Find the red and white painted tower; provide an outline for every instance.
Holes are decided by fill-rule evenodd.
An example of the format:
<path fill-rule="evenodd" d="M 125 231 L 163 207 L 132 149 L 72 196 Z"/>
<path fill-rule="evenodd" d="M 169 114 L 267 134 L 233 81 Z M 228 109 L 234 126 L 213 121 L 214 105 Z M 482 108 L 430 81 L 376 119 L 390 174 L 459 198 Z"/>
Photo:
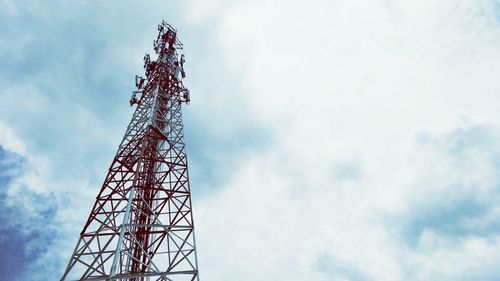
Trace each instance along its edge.
<path fill-rule="evenodd" d="M 185 103 L 189 103 L 189 92 L 182 83 L 184 76 L 184 56 L 177 53 L 182 49 L 182 44 L 177 38 L 177 31 L 164 21 L 158 27 L 158 36 L 153 44 L 157 57 L 152 60 L 148 54 L 144 57 L 145 78 L 136 77 L 137 91 L 133 92 L 130 104 L 137 106 L 126 132 L 111 165 L 88 219 L 81 232 L 80 237 L 61 280 L 199 280 L 198 271 L 192 210 L 186 153 L 183 138 L 183 128 L 181 106 Z"/>

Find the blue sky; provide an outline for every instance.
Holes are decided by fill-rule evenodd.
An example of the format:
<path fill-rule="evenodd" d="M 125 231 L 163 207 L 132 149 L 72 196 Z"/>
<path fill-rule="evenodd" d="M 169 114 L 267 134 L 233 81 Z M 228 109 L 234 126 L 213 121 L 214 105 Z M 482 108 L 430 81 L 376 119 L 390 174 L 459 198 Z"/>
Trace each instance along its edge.
<path fill-rule="evenodd" d="M 193 101 L 183 110 L 192 189 L 201 280 L 295 280 L 500 280 L 500 114 L 497 109 L 500 102 L 500 6 L 497 0 L 459 1 L 323 1 L 234 1 L 122 1 L 115 3 L 92 1 L 0 1 L 0 175 L 0 280 L 57 280 L 64 268 L 133 111 L 128 104 L 135 74 L 142 74 L 142 56 L 151 51 L 157 25 L 163 18 L 176 27 L 185 46 L 187 81 Z"/>

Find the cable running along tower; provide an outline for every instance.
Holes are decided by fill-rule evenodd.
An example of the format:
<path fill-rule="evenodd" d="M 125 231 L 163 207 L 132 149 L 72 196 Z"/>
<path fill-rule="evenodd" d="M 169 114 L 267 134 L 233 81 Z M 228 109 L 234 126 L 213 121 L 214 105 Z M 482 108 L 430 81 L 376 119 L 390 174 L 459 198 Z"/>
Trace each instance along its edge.
<path fill-rule="evenodd" d="M 171 280 L 199 280 L 198 275 L 194 230 L 186 154 L 183 139 L 183 128 L 181 110 L 182 104 L 189 103 L 189 91 L 184 86 L 181 79 L 185 77 L 183 54 L 179 57 L 177 52 L 183 48 L 182 44 L 177 38 L 177 31 L 164 21 L 158 27 L 158 37 L 153 43 L 157 58 L 152 60 L 147 53 L 144 58 L 145 78 L 136 76 L 137 91 L 133 92 L 130 105 L 137 106 L 121 143 L 109 169 L 104 182 L 61 280 L 132 280 L 136 281 Z"/>

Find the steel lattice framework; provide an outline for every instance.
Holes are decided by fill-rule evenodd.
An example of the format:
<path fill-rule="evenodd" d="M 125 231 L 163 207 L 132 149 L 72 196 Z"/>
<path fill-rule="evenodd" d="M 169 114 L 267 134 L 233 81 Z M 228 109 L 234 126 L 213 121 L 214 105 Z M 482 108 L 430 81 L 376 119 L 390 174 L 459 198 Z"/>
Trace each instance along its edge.
<path fill-rule="evenodd" d="M 144 59 L 146 78 L 136 77 L 136 85 L 139 90 L 133 92 L 130 104 L 137 106 L 127 130 L 109 169 L 105 180 L 61 280 L 198 280 L 195 240 L 187 162 L 183 137 L 183 129 L 181 105 L 189 102 L 189 92 L 184 86 L 181 79 L 185 77 L 183 66 L 184 56 L 178 57 L 178 51 L 182 49 L 182 44 L 177 38 L 177 31 L 164 21 L 158 27 L 158 37 L 153 43 L 158 59 L 152 61 L 147 53 Z"/>

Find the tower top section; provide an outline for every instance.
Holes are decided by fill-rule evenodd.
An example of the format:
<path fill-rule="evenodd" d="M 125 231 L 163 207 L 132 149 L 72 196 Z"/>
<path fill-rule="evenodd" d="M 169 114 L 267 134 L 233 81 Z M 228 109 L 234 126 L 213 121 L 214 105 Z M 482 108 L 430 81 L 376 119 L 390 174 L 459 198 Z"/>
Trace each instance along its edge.
<path fill-rule="evenodd" d="M 163 20 L 161 24 L 158 25 L 158 34 L 157 39 L 153 41 L 154 50 L 160 56 L 167 53 L 175 52 L 175 50 L 183 50 L 183 44 L 178 40 L 177 35 L 177 31 L 169 24 Z"/>
<path fill-rule="evenodd" d="M 183 45 L 177 37 L 177 31 L 171 25 L 164 21 L 158 25 L 158 33 L 157 37 L 153 42 L 154 51 L 157 55 L 157 59 L 151 59 L 150 54 L 145 54 L 144 59 L 145 78 L 138 76 L 135 79 L 137 90 L 133 91 L 130 103 L 131 106 L 135 104 L 140 104 L 145 93 L 158 86 L 163 89 L 169 89 L 179 94 L 179 102 L 190 103 L 189 90 L 183 85 L 182 81 L 186 76 L 184 68 L 185 59 L 184 54 L 178 55 L 178 51 L 183 50 Z"/>

